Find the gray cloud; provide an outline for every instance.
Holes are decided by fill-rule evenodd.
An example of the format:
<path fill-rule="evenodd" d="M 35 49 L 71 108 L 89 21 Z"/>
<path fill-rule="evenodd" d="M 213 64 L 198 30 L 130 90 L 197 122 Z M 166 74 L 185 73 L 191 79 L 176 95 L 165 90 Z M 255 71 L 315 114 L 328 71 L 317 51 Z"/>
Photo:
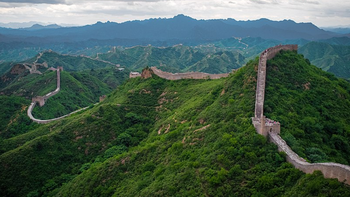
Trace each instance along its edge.
<path fill-rule="evenodd" d="M 308 4 L 313 4 L 317 5 L 320 3 L 318 1 L 308 0 L 295 0 L 296 2 Z"/>
<path fill-rule="evenodd" d="M 0 2 L 13 3 L 17 3 L 34 4 L 64 4 L 65 2 L 65 0 L 0 0 Z"/>
<path fill-rule="evenodd" d="M 171 17 L 180 13 L 199 19 L 232 18 L 239 20 L 252 20 L 262 18 L 268 18 L 274 20 L 292 19 L 298 22 L 312 22 L 318 25 L 324 26 L 335 25 L 345 25 L 350 24 L 350 1 L 338 0 L 232 0 L 134 0 L 0 0 L 0 22 L 16 22 L 37 21 L 49 23 L 57 23 L 91 24 L 97 21 L 112 21 L 121 22 L 129 20 L 139 20 L 148 18 Z"/>
<path fill-rule="evenodd" d="M 260 4 L 278 4 L 278 1 L 276 0 L 249 0 L 250 2 Z"/>
<path fill-rule="evenodd" d="M 0 2 L 12 3 L 16 3 L 35 4 L 72 4 L 79 3 L 94 2 L 98 2 L 95 0 L 74 0 L 76 1 L 70 0 L 0 0 Z M 167 1 L 165 0 L 102 0 L 102 2 L 109 2 L 107 1 L 114 2 L 131 2 L 129 3 L 136 2 L 152 2 Z"/>

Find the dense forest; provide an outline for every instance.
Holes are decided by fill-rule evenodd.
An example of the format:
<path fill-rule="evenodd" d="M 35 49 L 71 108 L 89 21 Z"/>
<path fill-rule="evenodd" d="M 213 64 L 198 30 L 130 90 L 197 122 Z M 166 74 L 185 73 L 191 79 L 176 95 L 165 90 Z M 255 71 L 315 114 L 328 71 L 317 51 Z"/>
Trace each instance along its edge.
<path fill-rule="evenodd" d="M 226 78 L 215 80 L 206 79 L 200 80 L 187 79 L 176 81 L 168 81 L 155 75 L 148 79 L 138 78 L 129 79 L 115 90 L 102 102 L 84 111 L 61 120 L 29 129 L 27 133 L 1 140 L 0 171 L 0 195 L 5 196 L 350 196 L 350 188 L 334 179 L 326 179 L 318 172 L 306 175 L 285 161 L 285 153 L 279 153 L 276 146 L 257 133 L 251 123 L 251 118 L 254 114 L 256 78 L 258 59 L 256 58 Z M 348 108 L 350 93 L 350 84 L 310 64 L 310 62 L 294 52 L 284 52 L 268 62 L 265 112 L 267 116 L 282 123 L 281 135 L 297 153 L 313 162 L 326 161 L 335 161 L 347 164 L 349 160 L 346 156 L 349 138 Z"/>

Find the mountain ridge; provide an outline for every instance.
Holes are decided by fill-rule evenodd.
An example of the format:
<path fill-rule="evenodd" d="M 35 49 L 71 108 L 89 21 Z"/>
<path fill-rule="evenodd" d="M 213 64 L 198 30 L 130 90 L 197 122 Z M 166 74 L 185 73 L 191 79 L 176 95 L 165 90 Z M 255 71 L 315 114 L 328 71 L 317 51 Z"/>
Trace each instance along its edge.
<path fill-rule="evenodd" d="M 312 40 L 329 38 L 337 35 L 336 33 L 330 32 L 320 29 L 311 23 L 296 23 L 290 20 L 278 21 L 273 21 L 265 19 L 261 19 L 253 21 L 247 21 L 243 22 L 230 19 L 198 20 L 182 15 L 178 15 L 172 18 L 162 19 L 151 19 L 140 21 L 129 21 L 121 23 L 109 22 L 103 23 L 99 22 L 91 25 L 76 27 L 68 27 L 53 29 L 40 29 L 32 32 L 25 30 L 0 28 L 0 34 L 23 36 L 27 37 L 34 36 L 40 38 L 38 40 L 51 39 L 50 36 L 56 36 L 65 35 L 61 40 L 65 38 L 69 40 L 80 41 L 91 39 L 112 39 L 116 38 L 131 39 L 168 40 L 175 39 L 186 40 L 190 39 L 209 40 L 214 40 L 228 38 L 234 36 L 238 37 L 257 36 L 264 38 L 272 38 L 268 35 L 275 32 L 274 39 L 278 40 L 300 38 Z M 293 32 L 290 35 L 281 37 L 283 32 Z M 269 31 L 264 26 L 272 27 L 274 31 Z M 266 32 L 260 31 L 265 29 Z"/>

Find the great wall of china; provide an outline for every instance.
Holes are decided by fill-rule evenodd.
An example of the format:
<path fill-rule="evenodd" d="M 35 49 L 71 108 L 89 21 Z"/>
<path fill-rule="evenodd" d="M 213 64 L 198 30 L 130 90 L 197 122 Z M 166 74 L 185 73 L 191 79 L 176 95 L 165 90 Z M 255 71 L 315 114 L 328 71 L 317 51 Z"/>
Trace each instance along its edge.
<path fill-rule="evenodd" d="M 80 111 L 89 108 L 87 107 L 83 108 L 70 113 L 63 116 L 52 119 L 44 120 L 37 119 L 33 117 L 32 112 L 37 102 L 41 106 L 45 105 L 45 101 L 49 98 L 57 94 L 60 90 L 60 71 L 63 71 L 63 67 L 57 67 L 57 69 L 51 68 L 48 69 L 50 70 L 57 71 L 57 88 L 53 91 L 43 96 L 39 96 L 32 98 L 32 102 L 28 108 L 27 113 L 28 117 L 35 122 L 40 124 L 44 124 L 61 119 L 70 115 L 76 113 Z"/>
<path fill-rule="evenodd" d="M 278 146 L 278 150 L 286 153 L 286 160 L 296 168 L 306 173 L 312 173 L 317 170 L 321 171 L 325 178 L 337 178 L 339 182 L 344 182 L 350 186 L 350 166 L 330 162 L 328 163 L 310 163 L 296 154 L 280 136 L 280 123 L 265 117 L 263 113 L 265 93 L 266 76 L 267 66 L 267 60 L 271 59 L 282 50 L 298 51 L 298 45 L 277 45 L 279 46 L 272 47 L 262 52 L 259 58 L 259 63 L 258 68 L 255 107 L 255 114 L 252 118 L 252 122 L 257 132 L 262 135 L 269 138 L 270 141 Z M 152 72 L 162 78 L 170 80 L 191 79 L 218 79 L 223 77 L 227 77 L 230 73 L 220 74 L 212 74 L 196 72 L 182 73 L 172 73 L 161 71 L 155 67 L 151 67 Z M 28 116 L 35 122 L 44 124 L 60 119 L 87 108 L 83 108 L 66 115 L 56 118 L 48 120 L 41 120 L 35 119 L 32 115 L 32 111 L 38 101 L 40 106 L 45 105 L 45 100 L 58 93 L 60 89 L 60 71 L 62 68 L 57 69 L 57 87 L 55 91 L 49 93 L 42 97 L 36 97 L 32 99 L 32 102 L 27 111 Z M 136 77 L 140 77 L 139 73 Z"/>
<path fill-rule="evenodd" d="M 280 124 L 277 122 L 266 118 L 263 114 L 264 100 L 265 94 L 266 72 L 267 60 L 272 59 L 278 52 L 282 50 L 286 50 L 297 51 L 298 47 L 297 45 L 279 45 L 274 47 L 267 49 L 261 53 L 259 60 L 257 79 L 256 97 L 255 106 L 255 115 L 252 119 L 252 122 L 258 133 L 265 136 L 269 138 L 270 141 L 278 146 L 278 150 L 286 153 L 287 161 L 293 165 L 296 168 L 306 173 L 313 173 L 316 169 L 322 172 L 325 178 L 337 178 L 339 182 L 344 182 L 350 186 L 350 166 L 340 164 L 336 163 L 310 163 L 296 154 L 279 135 L 280 131 Z"/>
<path fill-rule="evenodd" d="M 188 79 L 218 79 L 223 77 L 227 77 L 229 74 L 230 73 L 216 74 L 211 74 L 199 72 L 195 72 L 179 73 L 173 73 L 165 72 L 160 70 L 155 67 L 151 67 L 151 69 L 153 72 L 153 73 L 162 78 L 169 80 L 173 80 Z"/>

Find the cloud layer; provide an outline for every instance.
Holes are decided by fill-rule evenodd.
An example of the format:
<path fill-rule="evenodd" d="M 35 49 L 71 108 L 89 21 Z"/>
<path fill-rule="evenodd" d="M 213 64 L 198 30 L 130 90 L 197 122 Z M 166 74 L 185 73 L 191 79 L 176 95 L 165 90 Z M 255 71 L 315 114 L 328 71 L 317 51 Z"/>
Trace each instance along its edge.
<path fill-rule="evenodd" d="M 319 26 L 325 26 L 350 25 L 350 1 L 338 0 L 267 0 L 202 0 L 200 1 L 194 0 L 92 0 L 0 0 L 0 22 L 4 23 L 13 22 L 18 22 L 37 21 L 46 23 L 69 24 L 75 24 L 79 25 L 90 24 L 100 21 L 112 21 L 121 22 L 129 20 L 165 17 L 171 17 L 181 13 L 199 19 L 232 18 L 239 20 L 252 20 L 262 18 L 268 18 L 274 20 L 279 20 L 290 19 L 299 22 L 311 22 Z"/>

